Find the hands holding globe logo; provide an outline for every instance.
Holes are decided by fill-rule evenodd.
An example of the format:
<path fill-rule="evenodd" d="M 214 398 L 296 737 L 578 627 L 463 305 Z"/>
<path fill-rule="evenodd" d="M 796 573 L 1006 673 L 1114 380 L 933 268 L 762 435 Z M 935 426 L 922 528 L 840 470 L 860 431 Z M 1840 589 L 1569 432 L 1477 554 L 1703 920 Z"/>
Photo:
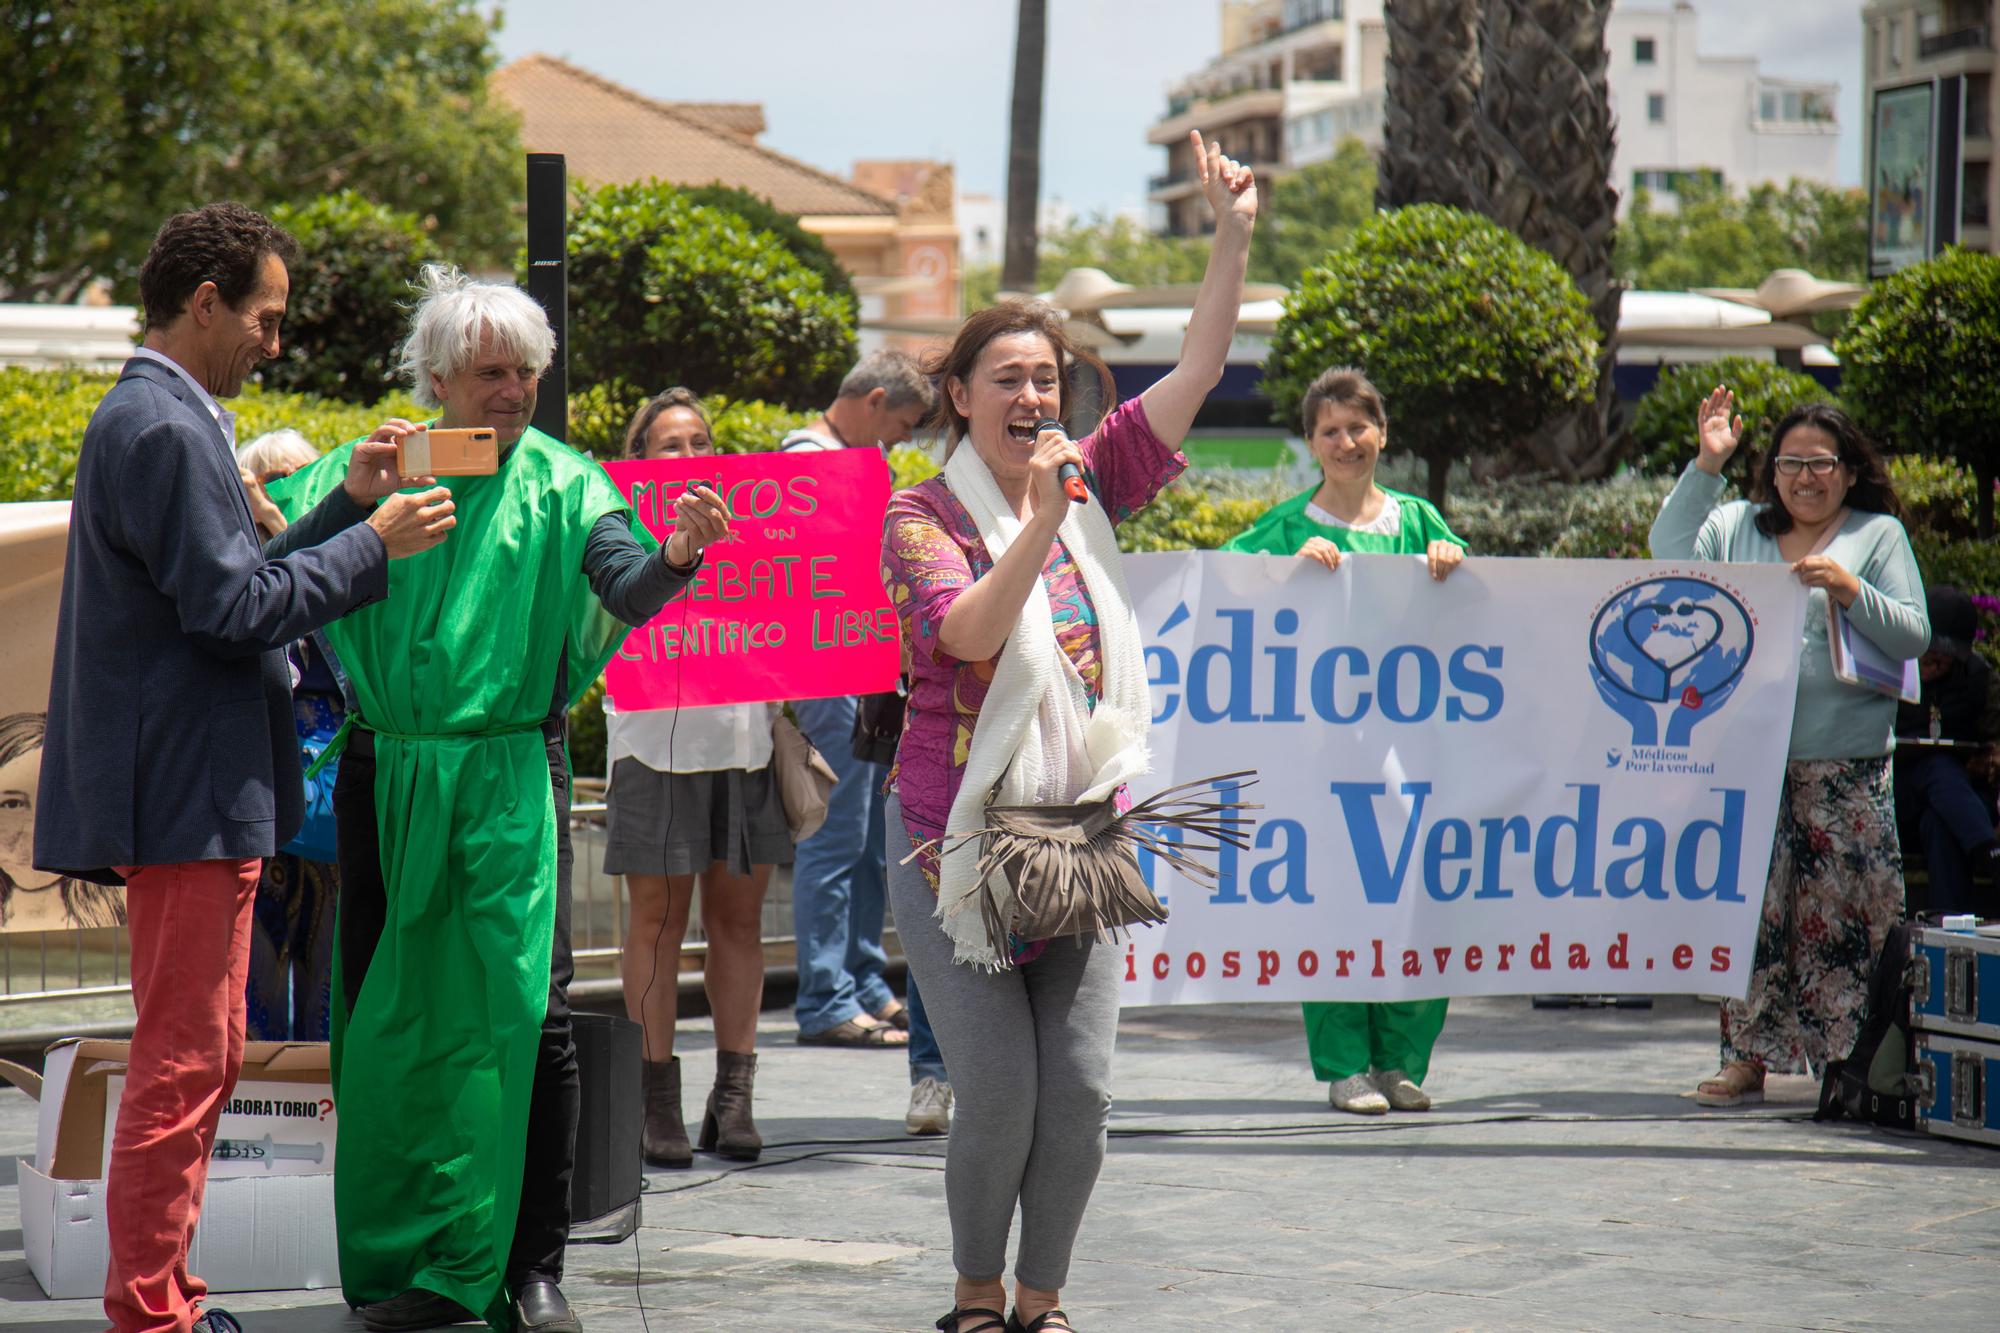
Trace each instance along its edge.
<path fill-rule="evenodd" d="M 1591 670 L 1599 695 L 1632 726 L 1632 745 L 1685 748 L 1695 727 L 1722 707 L 1740 681 L 1754 642 L 1754 628 L 1747 610 L 1733 594 L 1704 578 L 1676 576 L 1646 580 L 1618 593 L 1599 610 L 1591 629 Z"/>

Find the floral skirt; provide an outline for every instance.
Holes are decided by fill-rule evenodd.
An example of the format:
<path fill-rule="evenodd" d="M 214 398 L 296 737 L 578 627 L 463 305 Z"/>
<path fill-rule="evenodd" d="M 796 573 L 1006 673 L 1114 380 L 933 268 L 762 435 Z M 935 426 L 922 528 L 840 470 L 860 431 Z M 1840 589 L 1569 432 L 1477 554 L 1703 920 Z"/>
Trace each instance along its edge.
<path fill-rule="evenodd" d="M 1750 1060 L 1775 1073 L 1813 1072 L 1850 1052 L 1863 1017 L 1869 975 L 1903 904 L 1902 866 L 1894 809 L 1889 757 L 1853 760 L 1794 760 L 1787 767 L 1748 992 L 1744 1001 L 1726 1001 L 1721 1012 L 1722 1061 Z"/>

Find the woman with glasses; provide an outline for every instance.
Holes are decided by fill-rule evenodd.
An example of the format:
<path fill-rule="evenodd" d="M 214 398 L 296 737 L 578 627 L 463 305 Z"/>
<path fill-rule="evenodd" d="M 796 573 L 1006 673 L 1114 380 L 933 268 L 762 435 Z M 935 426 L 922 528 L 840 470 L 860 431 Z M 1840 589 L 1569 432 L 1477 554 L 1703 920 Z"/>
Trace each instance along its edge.
<path fill-rule="evenodd" d="M 1931 639 L 1922 581 L 1882 459 L 1844 412 L 1823 403 L 1798 406 L 1780 420 L 1753 482 L 1752 498 L 1721 504 L 1724 465 L 1741 443 L 1743 424 L 1729 391 L 1719 386 L 1698 410 L 1698 453 L 1664 504 L 1649 537 L 1654 558 L 1784 563 L 1809 591 L 1788 760 L 1747 998 L 1722 1005 L 1721 1070 L 1696 1088 L 1696 1102 L 1715 1107 L 1761 1101 L 1767 1072 L 1805 1072 L 1849 1053 L 1863 1015 L 1866 979 L 1901 908 L 1903 892 L 1890 763 L 1897 700 L 1836 678 L 1829 648 L 1830 600 L 1849 625 L 1892 660 L 1918 658 Z"/>

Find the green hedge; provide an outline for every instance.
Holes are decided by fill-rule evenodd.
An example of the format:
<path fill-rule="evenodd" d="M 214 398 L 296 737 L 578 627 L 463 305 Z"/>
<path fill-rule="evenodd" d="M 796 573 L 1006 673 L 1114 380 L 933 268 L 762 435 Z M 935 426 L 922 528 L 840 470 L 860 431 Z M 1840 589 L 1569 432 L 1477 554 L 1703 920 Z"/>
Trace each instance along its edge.
<path fill-rule="evenodd" d="M 1768 431 L 1787 412 L 1801 403 L 1835 401 L 1834 396 L 1809 375 L 1779 367 L 1773 362 L 1746 356 L 1730 356 L 1713 361 L 1680 365 L 1664 371 L 1637 407 L 1631 430 L 1640 452 L 1638 468 L 1652 475 L 1676 477 L 1694 457 L 1698 407 L 1715 386 L 1724 385 L 1735 392 L 1736 411 L 1746 423 L 1743 443 L 1729 461 L 1728 475 L 1741 484 L 1753 457 L 1769 443 Z"/>
<path fill-rule="evenodd" d="M 116 376 L 98 373 L 0 369 L 0 502 L 68 499 L 73 491 L 76 455 L 89 419 Z M 296 429 L 322 451 L 364 435 L 389 416 L 420 419 L 422 411 L 406 395 L 395 395 L 369 406 L 357 406 L 304 394 L 285 393 L 251 385 L 229 405 L 237 413 L 237 439 L 244 444 L 265 432 L 281 428 Z"/>

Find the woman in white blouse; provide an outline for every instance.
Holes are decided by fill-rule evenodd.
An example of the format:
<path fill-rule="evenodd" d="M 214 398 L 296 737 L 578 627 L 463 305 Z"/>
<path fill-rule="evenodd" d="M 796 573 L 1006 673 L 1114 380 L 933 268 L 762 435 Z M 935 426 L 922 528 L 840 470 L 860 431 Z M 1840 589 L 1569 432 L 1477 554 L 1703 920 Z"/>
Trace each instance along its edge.
<path fill-rule="evenodd" d="M 644 1156 L 657 1166 L 688 1167 L 693 1155 L 681 1116 L 681 1069 L 673 1048 L 681 948 L 697 887 L 707 950 L 703 974 L 716 1034 L 717 1070 L 699 1136 L 700 1149 L 738 1160 L 756 1159 L 762 1146 L 752 1118 L 756 1026 L 763 990 L 762 905 L 774 865 L 791 863 L 793 846 L 771 766 L 771 726 L 777 705 L 759 703 L 619 713 L 607 706 L 609 838 L 604 870 L 625 877 L 631 905 L 621 967 L 626 1010 L 644 1028 Z M 625 457 L 655 459 L 709 455 L 715 450 L 701 401 L 682 387 L 658 395 L 638 412 L 625 435 Z"/>

